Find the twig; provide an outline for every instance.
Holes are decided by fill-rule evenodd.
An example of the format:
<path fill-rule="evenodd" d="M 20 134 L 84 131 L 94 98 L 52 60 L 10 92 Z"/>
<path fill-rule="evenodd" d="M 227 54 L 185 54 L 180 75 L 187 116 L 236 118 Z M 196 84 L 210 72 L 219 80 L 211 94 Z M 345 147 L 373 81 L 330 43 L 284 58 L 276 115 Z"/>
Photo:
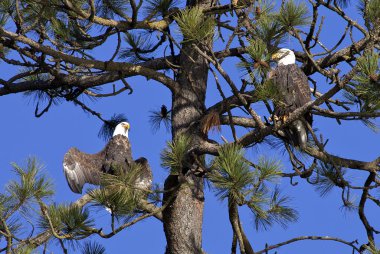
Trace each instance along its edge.
<path fill-rule="evenodd" d="M 262 250 L 255 252 L 255 254 L 261 254 L 265 253 L 270 250 L 278 248 L 282 246 L 290 244 L 294 242 L 306 240 L 318 240 L 333 241 L 337 242 L 342 243 L 351 247 L 359 253 L 361 253 L 358 247 L 357 247 L 353 244 L 357 243 L 357 240 L 350 242 L 343 240 L 339 238 L 326 236 L 302 236 L 294 238 L 274 245 L 271 245 Z"/>

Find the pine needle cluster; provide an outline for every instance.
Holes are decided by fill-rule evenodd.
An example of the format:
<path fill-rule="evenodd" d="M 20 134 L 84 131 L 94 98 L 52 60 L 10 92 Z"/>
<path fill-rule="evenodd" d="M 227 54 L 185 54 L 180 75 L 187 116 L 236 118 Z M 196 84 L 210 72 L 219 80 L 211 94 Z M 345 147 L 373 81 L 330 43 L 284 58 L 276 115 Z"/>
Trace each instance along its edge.
<path fill-rule="evenodd" d="M 1 233 L 0 238 L 9 234 L 14 238 L 25 233 L 25 221 L 31 223 L 35 222 L 37 217 L 39 217 L 38 213 L 39 209 L 38 205 L 39 203 L 50 199 L 54 193 L 51 181 L 42 172 L 44 167 L 34 158 L 29 158 L 25 166 L 23 167 L 13 163 L 12 164 L 13 169 L 16 174 L 16 179 L 11 181 L 6 185 L 5 192 L 0 194 L 0 217 L 1 215 L 0 230 Z M 14 253 L 35 253 L 32 246 L 25 245 Z"/>
<path fill-rule="evenodd" d="M 125 13 L 129 11 L 130 9 L 130 5 L 129 7 L 128 1 L 122 0 L 97 0 L 96 3 L 96 11 L 98 16 L 105 18 L 114 18 L 116 13 Z"/>
<path fill-rule="evenodd" d="M 248 190 L 250 185 L 254 182 L 254 173 L 250 171 L 250 167 L 248 163 L 244 160 L 244 152 L 239 145 L 233 144 L 231 145 L 225 145 L 218 150 L 219 155 L 214 160 L 212 164 L 212 168 L 214 169 L 209 176 L 210 181 L 212 182 L 215 187 L 217 191 L 217 196 L 222 199 L 224 199 L 230 196 L 238 203 L 242 203 L 244 197 L 244 193 Z"/>
<path fill-rule="evenodd" d="M 141 177 L 141 167 L 137 164 L 132 164 L 125 173 L 122 169 L 115 168 L 115 175 L 107 174 L 103 174 L 101 177 L 101 182 L 102 188 L 98 189 L 91 189 L 88 193 L 92 198 L 95 205 L 105 207 L 111 210 L 112 214 L 119 216 L 133 216 L 136 212 L 138 202 L 142 195 L 147 195 L 146 190 L 136 188 L 136 184 Z"/>
<path fill-rule="evenodd" d="M 167 142 L 167 146 L 161 153 L 161 165 L 165 168 L 169 169 L 171 174 L 175 174 L 173 175 L 179 174 L 186 165 L 186 163 L 184 159 L 191 146 L 191 140 L 188 136 L 184 135 L 179 135 L 179 136 L 175 138 L 172 142 Z"/>
<path fill-rule="evenodd" d="M 212 17 L 208 17 L 204 15 L 202 7 L 193 7 L 191 8 L 187 8 L 183 10 L 174 18 L 178 25 L 184 38 L 184 42 L 197 42 L 205 40 L 207 38 L 212 38 L 214 33 L 215 25 L 215 21 Z"/>
<path fill-rule="evenodd" d="M 4 0 L 0 2 L 0 12 L 2 15 L 6 15 L 13 12 L 11 11 L 14 11 L 15 7 L 14 1 L 10 0 Z"/>
<path fill-rule="evenodd" d="M 97 242 L 93 241 L 88 241 L 84 243 L 84 244 L 81 248 L 81 253 L 84 254 L 105 254 L 106 252 L 106 248 Z"/>
<path fill-rule="evenodd" d="M 257 165 L 253 169 L 251 164 L 244 158 L 244 150 L 239 145 L 233 144 L 226 144 L 218 150 L 219 155 L 212 162 L 211 171 L 208 175 L 208 178 L 212 183 L 216 191 L 216 195 L 223 200 L 227 198 L 231 201 L 239 205 L 247 205 L 251 211 L 255 219 L 255 225 L 258 230 L 260 228 L 267 229 L 275 223 L 279 223 L 280 225 L 285 227 L 289 222 L 293 222 L 297 220 L 298 214 L 294 209 L 288 206 L 289 198 L 285 196 L 281 196 L 279 189 L 275 183 L 281 173 L 281 165 L 279 161 L 261 157 Z M 275 186 L 273 192 L 270 191 L 269 183 Z"/>
<path fill-rule="evenodd" d="M 135 32 L 131 33 L 126 31 L 125 35 L 124 40 L 129 46 L 121 50 L 119 57 L 120 59 L 124 59 L 127 60 L 132 63 L 137 63 L 142 61 L 143 60 L 147 60 L 150 56 L 152 52 L 151 48 L 153 47 L 152 43 L 150 43 L 150 34 L 149 34 L 142 32 Z"/>
<path fill-rule="evenodd" d="M 90 229 L 94 227 L 94 220 L 90 216 L 88 208 L 82 209 L 81 207 L 71 204 L 54 204 L 47 207 L 47 211 L 49 218 L 43 215 L 41 217 L 38 224 L 41 229 L 47 230 L 51 229 L 50 222 L 57 234 L 61 235 L 70 236 L 68 239 L 74 239 L 89 235 Z"/>
<path fill-rule="evenodd" d="M 267 79 L 262 83 L 257 85 L 256 88 L 255 93 L 255 97 L 259 100 L 265 100 L 280 101 L 281 99 L 281 94 L 278 90 L 276 86 L 274 85 L 273 80 L 269 79 Z"/>
<path fill-rule="evenodd" d="M 344 178 L 346 170 L 340 168 L 338 169 L 333 166 L 335 165 L 320 162 L 317 168 L 316 169 L 317 175 L 318 176 L 314 177 L 313 182 L 315 182 L 316 189 L 320 194 L 323 197 L 329 194 L 333 189 L 336 186 L 343 188 L 349 183 Z"/>
<path fill-rule="evenodd" d="M 363 102 L 361 109 L 361 111 L 372 112 L 380 110 L 380 81 L 379 54 L 375 52 L 371 52 L 363 55 L 363 56 L 357 59 L 357 65 L 359 68 L 359 70 L 353 79 L 355 81 L 351 84 L 354 86 L 354 94 L 357 98 Z"/>
<path fill-rule="evenodd" d="M 43 167 L 35 158 L 29 158 L 27 162 L 26 168 L 21 167 L 15 163 L 11 163 L 14 171 L 19 179 L 19 181 L 13 180 L 9 182 L 6 188 L 12 199 L 18 200 L 18 204 L 26 204 L 30 201 L 40 200 L 51 197 L 54 193 L 52 182 L 44 175 L 40 173 Z"/>
<path fill-rule="evenodd" d="M 271 55 L 268 50 L 267 45 L 264 41 L 260 39 L 255 39 L 257 40 L 251 40 L 250 39 L 249 44 L 246 48 L 248 57 L 245 62 L 240 62 L 237 66 L 243 69 L 244 69 L 248 68 L 253 70 L 254 78 L 258 79 L 262 80 L 261 79 L 265 78 L 270 69 L 270 65 L 269 64 L 271 57 Z"/>
<path fill-rule="evenodd" d="M 276 17 L 276 14 L 271 13 L 273 14 L 267 15 L 261 15 L 259 19 L 257 19 L 255 26 L 255 28 L 253 32 L 255 40 L 259 39 L 265 43 L 269 49 L 272 49 L 276 47 L 281 43 L 284 41 L 284 30 L 283 26 Z"/>
<path fill-rule="evenodd" d="M 260 229 L 268 230 L 272 226 L 275 224 L 278 224 L 284 228 L 286 228 L 289 223 L 296 222 L 298 218 L 298 212 L 293 208 L 288 205 L 290 198 L 286 196 L 281 196 L 280 189 L 276 187 L 269 199 L 265 204 L 267 207 L 265 211 L 261 206 L 259 206 L 263 204 L 260 200 L 254 199 L 247 204 L 255 216 L 255 226 L 257 230 Z"/>
<path fill-rule="evenodd" d="M 149 120 L 150 123 L 152 128 L 152 131 L 155 133 L 160 129 L 161 125 L 164 125 L 167 132 L 168 131 L 170 130 L 171 122 L 171 110 L 168 110 L 166 106 L 164 105 L 162 105 L 160 109 L 161 110 L 156 110 L 150 111 Z"/>
<path fill-rule="evenodd" d="M 310 18 L 308 15 L 308 9 L 305 3 L 303 2 L 297 3 L 293 0 L 289 0 L 291 1 L 286 1 L 281 7 L 279 13 L 276 15 L 280 23 L 285 29 L 289 31 L 291 29 L 298 26 L 302 26 L 306 25 L 310 23 Z"/>
<path fill-rule="evenodd" d="M 162 16 L 160 17 L 165 17 L 168 13 L 170 9 L 176 7 L 178 3 L 178 1 L 176 0 L 149 0 L 146 2 L 145 11 L 146 11 L 148 16 L 157 17 Z"/>
<path fill-rule="evenodd" d="M 360 0 L 359 3 L 358 8 L 362 15 L 369 24 L 371 30 L 372 29 L 376 26 L 380 24 L 380 0 L 374 0 L 368 1 Z"/>

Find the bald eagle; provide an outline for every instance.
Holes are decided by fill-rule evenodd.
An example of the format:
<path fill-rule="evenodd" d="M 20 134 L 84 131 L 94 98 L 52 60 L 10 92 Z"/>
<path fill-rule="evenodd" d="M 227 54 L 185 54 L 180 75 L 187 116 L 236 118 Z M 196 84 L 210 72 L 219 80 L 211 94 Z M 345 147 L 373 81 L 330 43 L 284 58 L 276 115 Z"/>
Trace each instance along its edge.
<path fill-rule="evenodd" d="M 286 48 L 282 48 L 272 56 L 272 60 L 276 61 L 279 64 L 271 74 L 271 76 L 274 85 L 279 93 L 279 99 L 275 103 L 274 115 L 274 119 L 282 122 L 286 121 L 289 114 L 298 108 L 302 106 L 311 100 L 310 89 L 307 76 L 305 74 L 295 63 L 296 58 L 294 52 Z M 301 119 L 294 120 L 288 127 L 283 130 L 283 136 L 293 145 L 302 149 L 307 148 L 307 129 L 306 122 L 312 125 L 312 116 L 310 112 L 306 112 Z"/>
<path fill-rule="evenodd" d="M 136 183 L 136 187 L 146 189 L 150 189 L 152 180 L 152 175 L 150 167 L 147 160 L 142 157 L 134 161 L 132 158 L 130 143 L 128 137 L 129 123 L 125 122 L 121 122 L 116 127 L 114 131 L 113 136 L 103 150 L 95 154 L 90 154 L 84 153 L 75 148 L 70 148 L 64 157 L 63 164 L 64 173 L 69 186 L 72 191 L 76 193 L 82 193 L 82 190 L 85 183 L 99 185 L 101 180 L 100 176 L 103 173 L 115 174 L 114 169 L 116 166 L 125 172 L 128 172 L 128 170 L 134 163 L 140 165 L 141 171 L 138 179 Z"/>

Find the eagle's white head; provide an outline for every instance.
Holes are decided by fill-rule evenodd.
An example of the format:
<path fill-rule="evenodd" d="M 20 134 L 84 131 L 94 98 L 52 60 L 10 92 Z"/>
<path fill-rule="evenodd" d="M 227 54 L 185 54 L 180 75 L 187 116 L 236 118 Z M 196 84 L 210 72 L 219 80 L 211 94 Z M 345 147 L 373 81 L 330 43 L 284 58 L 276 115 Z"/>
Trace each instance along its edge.
<path fill-rule="evenodd" d="M 124 136 L 128 138 L 128 131 L 130 127 L 130 124 L 127 122 L 122 122 L 118 124 L 115 129 L 113 133 L 113 137 L 114 137 L 119 134 Z"/>
<path fill-rule="evenodd" d="M 283 48 L 279 50 L 274 54 L 272 56 L 272 60 L 278 62 L 278 66 L 283 65 L 295 64 L 296 59 L 295 56 L 294 52 L 292 50 L 285 48 Z"/>

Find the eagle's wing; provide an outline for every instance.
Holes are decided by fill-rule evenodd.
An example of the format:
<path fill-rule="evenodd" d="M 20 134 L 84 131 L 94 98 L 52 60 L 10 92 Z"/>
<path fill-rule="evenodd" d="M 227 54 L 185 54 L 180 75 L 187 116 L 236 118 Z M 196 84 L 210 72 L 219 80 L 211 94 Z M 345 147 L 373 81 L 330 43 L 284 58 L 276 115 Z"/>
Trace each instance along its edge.
<path fill-rule="evenodd" d="M 103 172 L 108 173 L 114 174 L 116 169 L 124 171 L 125 173 L 133 162 L 131 151 L 131 146 L 128 138 L 122 135 L 117 135 L 111 139 L 105 148 L 105 160 L 103 166 Z"/>
<path fill-rule="evenodd" d="M 136 182 L 136 187 L 147 189 L 150 189 L 152 181 L 152 175 L 150 167 L 147 160 L 143 157 L 133 162 L 131 151 L 131 147 L 128 138 L 122 135 L 117 135 L 111 139 L 103 150 L 97 154 L 87 154 L 82 152 L 75 148 L 72 148 L 65 154 L 63 164 L 64 172 L 68 183 L 71 190 L 76 193 L 81 193 L 84 184 L 87 183 L 99 185 L 101 180 L 100 176 L 103 173 L 116 174 L 115 170 L 121 170 L 126 173 L 130 167 L 135 163 L 141 166 L 141 171 L 138 179 Z"/>
<path fill-rule="evenodd" d="M 87 154 L 80 151 L 76 148 L 72 148 L 64 155 L 63 166 L 65 175 L 69 186 L 72 191 L 76 193 L 81 193 L 84 183 L 99 184 L 100 182 L 100 175 L 102 170 L 102 166 L 104 161 L 104 151 L 97 154 Z"/>
<path fill-rule="evenodd" d="M 108 144 L 105 149 L 105 161 L 103 167 L 103 172 L 114 174 L 114 170 L 117 169 L 127 172 L 134 163 L 140 166 L 140 169 L 137 181 L 136 182 L 136 187 L 144 189 L 150 189 L 152 182 L 152 173 L 149 165 L 147 159 L 142 157 L 134 161 L 133 162 L 131 151 L 131 146 L 128 138 L 121 135 L 117 135 L 112 138 Z"/>
<path fill-rule="evenodd" d="M 311 97 L 310 88 L 308 81 L 308 79 L 304 72 L 296 65 L 295 65 L 291 67 L 291 71 L 293 74 L 292 80 L 296 95 L 295 100 L 295 104 L 296 108 L 301 107 L 307 103 L 311 101 Z M 304 116 L 305 119 L 311 126 L 312 122 L 312 115 L 309 110 Z"/>
<path fill-rule="evenodd" d="M 307 76 L 305 74 L 296 64 L 290 66 L 290 71 L 289 69 L 290 74 L 288 77 L 288 85 L 292 87 L 292 88 L 295 92 L 294 101 L 297 108 L 302 106 L 311 100 L 310 89 Z"/>
<path fill-rule="evenodd" d="M 152 172 L 149 164 L 146 158 L 142 157 L 138 158 L 140 159 L 135 160 L 135 163 L 140 166 L 140 170 L 139 175 L 136 182 L 136 187 L 148 190 L 151 189 L 152 181 Z"/>
<path fill-rule="evenodd" d="M 279 66 L 274 70 L 273 75 L 273 82 L 277 89 L 280 95 L 280 102 L 276 106 L 274 114 L 280 116 L 288 115 L 292 112 L 298 108 L 302 106 L 311 100 L 310 89 L 307 77 L 303 71 L 295 64 L 290 64 L 292 65 Z"/>
<path fill-rule="evenodd" d="M 290 65 L 279 66 L 274 70 L 273 77 L 273 81 L 280 95 L 280 100 L 275 105 L 274 115 L 280 118 L 283 117 L 283 121 L 292 112 L 298 108 L 303 106 L 311 100 L 310 89 L 307 76 L 305 74 L 295 63 Z M 302 120 L 296 120 L 291 123 L 289 127 L 284 130 L 285 134 L 290 142 L 295 146 L 300 146 L 303 150 L 307 145 L 307 129 Z M 306 112 L 304 115 L 304 119 L 311 124 L 312 122 L 312 116 L 310 112 Z"/>

